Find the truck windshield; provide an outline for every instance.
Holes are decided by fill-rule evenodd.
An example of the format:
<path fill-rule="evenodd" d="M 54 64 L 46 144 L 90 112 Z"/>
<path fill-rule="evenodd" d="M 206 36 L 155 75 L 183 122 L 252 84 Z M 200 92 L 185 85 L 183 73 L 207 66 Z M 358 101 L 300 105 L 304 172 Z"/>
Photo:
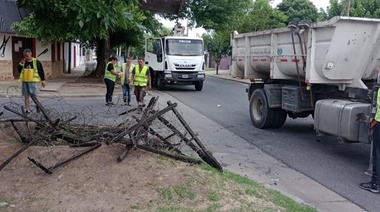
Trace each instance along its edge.
<path fill-rule="evenodd" d="M 202 56 L 203 54 L 203 42 L 202 40 L 182 39 L 167 39 L 166 42 L 166 53 L 167 55 L 186 56 Z"/>

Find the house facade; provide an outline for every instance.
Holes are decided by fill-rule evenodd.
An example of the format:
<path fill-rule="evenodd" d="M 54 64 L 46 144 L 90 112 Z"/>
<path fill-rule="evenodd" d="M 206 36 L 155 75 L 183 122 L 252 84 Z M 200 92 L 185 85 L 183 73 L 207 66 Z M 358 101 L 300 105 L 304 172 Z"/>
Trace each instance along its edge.
<path fill-rule="evenodd" d="M 64 56 L 65 54 L 64 49 L 64 43 L 60 42 L 56 42 L 47 45 L 33 38 L 17 36 L 15 31 L 10 27 L 13 23 L 22 21 L 29 13 L 29 12 L 23 9 L 19 9 L 15 1 L 11 0 L 0 0 L 0 81 L 19 79 L 19 74 L 17 68 L 18 64 L 23 57 L 23 51 L 26 49 L 31 49 L 33 53 L 33 57 L 36 57 L 43 65 L 47 79 L 54 78 L 63 74 L 65 69 Z"/>

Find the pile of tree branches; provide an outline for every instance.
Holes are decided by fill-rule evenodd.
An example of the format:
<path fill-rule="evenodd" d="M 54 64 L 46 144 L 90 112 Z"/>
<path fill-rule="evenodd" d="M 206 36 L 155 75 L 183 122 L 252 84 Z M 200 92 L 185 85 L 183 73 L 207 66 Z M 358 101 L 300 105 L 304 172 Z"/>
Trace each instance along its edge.
<path fill-rule="evenodd" d="M 116 156 L 119 162 L 123 160 L 132 149 L 140 149 L 166 156 L 179 160 L 191 163 L 206 163 L 217 169 L 222 170 L 222 166 L 218 162 L 202 143 L 197 135 L 187 123 L 182 115 L 177 109 L 177 104 L 168 101 L 166 106 L 161 109 L 157 109 L 157 105 L 158 97 L 152 97 L 146 107 L 138 107 L 122 111 L 117 111 L 112 114 L 109 110 L 104 117 L 99 117 L 99 113 L 94 113 L 90 110 L 73 113 L 48 107 L 42 105 L 37 98 L 31 97 L 35 104 L 35 109 L 29 114 L 25 114 L 23 108 L 16 104 L 10 105 L 4 105 L 4 110 L 0 116 L 2 123 L 6 123 L 6 126 L 11 126 L 13 132 L 24 145 L 24 146 L 14 153 L 5 161 L 0 164 L 0 171 L 19 155 L 33 145 L 43 145 L 47 146 L 68 145 L 71 147 L 83 147 L 87 149 L 77 152 L 62 160 L 58 160 L 54 165 L 47 166 L 37 159 L 33 157 L 27 157 L 30 161 L 46 173 L 50 174 L 59 167 L 71 161 L 97 149 L 103 144 L 111 145 L 116 144 L 123 148 L 122 154 Z"/>

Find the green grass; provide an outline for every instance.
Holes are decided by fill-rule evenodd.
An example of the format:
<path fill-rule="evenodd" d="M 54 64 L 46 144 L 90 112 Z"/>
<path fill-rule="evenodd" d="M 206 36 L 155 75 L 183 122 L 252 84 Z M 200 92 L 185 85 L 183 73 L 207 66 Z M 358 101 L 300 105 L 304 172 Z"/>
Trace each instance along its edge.
<path fill-rule="evenodd" d="M 7 207 L 8 209 L 11 204 L 10 201 L 0 196 L 0 203 L 6 203 L 6 205 L 1 206 L 0 204 L 0 212 L 6 211 Z"/>
<path fill-rule="evenodd" d="M 163 185 L 157 184 L 154 189 L 158 196 L 154 199 L 138 205 L 131 206 L 132 211 L 147 211 L 170 212 L 215 212 L 220 211 L 247 212 L 251 211 L 256 212 L 275 212 L 280 211 L 315 212 L 318 210 L 306 205 L 300 204 L 279 192 L 269 189 L 264 186 L 249 179 L 226 170 L 221 172 L 207 165 L 181 166 L 179 161 L 177 167 L 176 174 L 179 180 L 178 182 L 169 184 L 167 182 Z M 160 157 L 157 162 L 158 165 L 172 166 L 171 161 Z"/>
<path fill-rule="evenodd" d="M 180 184 L 179 185 L 175 185 L 174 188 L 175 193 L 177 194 L 180 199 L 187 199 L 194 200 L 196 198 L 196 194 L 192 191 L 190 190 L 189 186 Z"/>
<path fill-rule="evenodd" d="M 220 211 L 218 210 L 222 207 L 217 203 L 212 203 L 211 205 L 207 207 L 206 211 L 209 212 L 213 212 Z"/>
<path fill-rule="evenodd" d="M 167 200 L 171 200 L 173 199 L 173 195 L 171 189 L 162 187 L 163 186 L 157 185 L 155 189 L 156 189 L 156 190 L 162 198 L 163 198 Z"/>
<path fill-rule="evenodd" d="M 214 191 L 209 191 L 208 195 L 207 197 L 209 201 L 214 201 L 212 202 L 219 201 L 221 199 L 220 194 L 219 196 L 218 192 Z"/>
<path fill-rule="evenodd" d="M 209 172 L 212 175 L 218 175 L 222 180 L 218 182 L 225 182 L 229 180 L 235 182 L 243 189 L 245 194 L 251 196 L 261 199 L 265 200 L 283 208 L 287 211 L 308 212 L 316 212 L 316 209 L 306 205 L 298 203 L 292 199 L 280 193 L 280 192 L 268 189 L 264 186 L 253 181 L 245 177 L 236 174 L 229 171 L 225 170 L 221 172 L 207 165 L 201 165 L 202 169 Z M 266 210 L 270 211 L 272 210 L 267 208 Z"/>

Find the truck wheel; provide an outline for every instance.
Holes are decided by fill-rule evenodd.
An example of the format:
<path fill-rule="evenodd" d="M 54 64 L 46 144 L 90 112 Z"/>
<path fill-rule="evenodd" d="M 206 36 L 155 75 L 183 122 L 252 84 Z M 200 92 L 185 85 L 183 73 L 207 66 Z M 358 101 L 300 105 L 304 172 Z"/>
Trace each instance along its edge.
<path fill-rule="evenodd" d="M 161 91 L 163 91 L 165 88 L 165 83 L 162 79 L 158 78 L 157 81 L 157 89 Z"/>
<path fill-rule="evenodd" d="M 199 81 L 201 82 L 196 82 L 194 83 L 195 87 L 196 92 L 197 91 L 201 91 L 203 87 L 203 81 Z"/>
<path fill-rule="evenodd" d="M 271 109 L 269 108 L 267 100 L 264 89 L 256 89 L 252 94 L 250 101 L 249 109 L 250 113 L 251 120 L 254 126 L 261 129 L 270 128 L 276 128 L 281 127 L 284 123 L 286 119 L 286 113 L 284 110 L 277 108 Z"/>
<path fill-rule="evenodd" d="M 269 110 L 274 110 L 275 115 L 276 117 L 274 122 L 272 126 L 272 128 L 279 128 L 283 126 L 286 120 L 287 116 L 287 115 L 286 111 L 280 108 L 274 108 L 276 109 L 271 109 Z"/>

